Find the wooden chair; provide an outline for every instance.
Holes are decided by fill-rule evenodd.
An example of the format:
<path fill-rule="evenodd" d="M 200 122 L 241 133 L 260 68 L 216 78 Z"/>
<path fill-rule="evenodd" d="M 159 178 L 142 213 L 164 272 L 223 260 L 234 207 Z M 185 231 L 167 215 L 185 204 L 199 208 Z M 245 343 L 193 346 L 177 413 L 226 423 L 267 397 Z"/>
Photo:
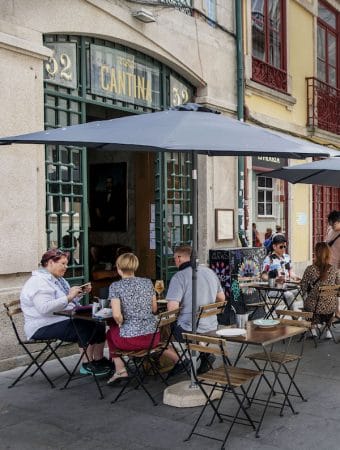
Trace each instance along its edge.
<path fill-rule="evenodd" d="M 242 292 L 248 289 L 250 285 L 258 282 L 261 281 L 260 277 L 245 277 L 239 276 L 237 280 L 238 280 L 239 286 Z M 246 303 L 246 306 L 247 310 L 250 310 L 249 315 L 249 320 L 252 320 L 258 309 L 262 308 L 264 309 L 266 305 L 263 301 L 258 301 L 256 302 Z"/>
<path fill-rule="evenodd" d="M 223 302 L 216 302 L 205 305 L 200 306 L 197 314 L 196 325 L 196 330 L 198 327 L 201 319 L 213 316 L 217 316 L 223 314 L 225 308 L 228 302 L 227 300 Z M 183 362 L 188 352 L 188 348 L 186 346 L 182 341 L 177 343 L 180 349 L 180 354 L 178 351 L 177 354 L 179 355 L 179 359 L 175 366 L 175 367 Z M 207 361 L 207 362 L 211 369 L 212 367 L 208 359 Z M 190 375 L 189 371 L 185 368 L 189 377 Z M 174 346 L 175 348 L 175 343 Z"/>
<path fill-rule="evenodd" d="M 301 391 L 294 380 L 298 368 L 303 354 L 303 342 L 299 353 L 275 352 L 271 350 L 269 353 L 259 352 L 246 355 L 245 357 L 253 362 L 257 368 L 263 372 L 263 378 L 271 389 L 271 384 L 266 376 L 266 372 L 273 372 L 271 364 L 275 364 L 279 366 L 278 371 L 286 375 L 289 380 L 289 385 L 285 395 L 285 399 L 281 407 L 280 414 L 282 416 L 287 396 L 299 396 L 304 402 L 306 400 Z M 307 312 L 302 312 L 291 310 L 282 310 L 276 309 L 276 313 L 281 324 L 304 328 L 306 331 L 311 330 L 313 313 Z M 289 370 L 287 363 L 295 363 L 293 370 Z M 254 391 L 254 398 L 259 387 L 259 382 Z M 296 395 L 290 392 L 292 387 L 295 387 Z M 264 367 L 260 366 L 259 362 L 264 362 Z M 287 316 L 291 319 L 282 318 Z"/>
<path fill-rule="evenodd" d="M 180 308 L 174 310 L 161 313 L 158 316 L 158 322 L 152 339 L 148 349 L 133 351 L 117 351 L 117 353 L 122 359 L 127 366 L 132 362 L 133 371 L 126 381 L 122 388 L 111 403 L 115 403 L 121 396 L 130 384 L 135 380 L 137 384 L 136 388 L 141 387 L 142 389 L 155 405 L 157 405 L 157 403 L 152 395 L 145 385 L 145 379 L 151 372 L 160 377 L 164 384 L 168 386 L 167 380 L 160 371 L 160 369 L 157 362 L 169 345 L 171 345 L 172 333 L 164 333 L 167 335 L 166 339 L 160 341 L 158 345 L 154 347 L 154 343 L 157 333 L 162 331 L 163 327 L 168 327 L 177 320 L 179 314 Z"/>
<path fill-rule="evenodd" d="M 336 297 L 340 296 L 340 285 L 325 285 L 319 287 L 319 296 L 314 312 L 314 324 L 316 321 L 315 315 L 320 314 L 329 315 L 329 319 L 324 323 L 322 327 L 319 331 L 319 341 L 325 332 L 329 331 L 331 335 L 334 342 L 339 343 L 334 334 L 332 323 L 334 318 L 333 315 L 334 311 L 330 311 L 330 314 L 318 313 L 319 304 L 326 300 L 331 296 Z"/>
<path fill-rule="evenodd" d="M 193 434 L 222 442 L 221 449 L 224 449 L 225 444 L 235 423 L 250 426 L 255 430 L 255 422 L 250 416 L 244 404 L 247 399 L 249 405 L 248 392 L 255 378 L 261 375 L 261 372 L 253 370 L 231 366 L 228 361 L 225 343 L 223 339 L 187 333 L 182 333 L 190 352 L 191 359 L 191 351 L 206 352 L 212 353 L 222 358 L 222 365 L 218 368 L 210 370 L 202 375 L 198 375 L 194 372 L 195 381 L 205 397 L 206 401 L 186 441 L 190 439 Z M 227 421 L 231 423 L 226 432 L 224 439 L 219 439 L 212 435 L 195 432 L 195 431 L 208 405 L 213 409 L 213 415 L 209 425 L 211 425 L 217 415 L 220 422 Z M 222 413 L 221 408 L 223 397 L 228 394 L 232 395 L 237 403 L 236 411 L 232 414 Z M 221 391 L 222 395 L 218 401 L 216 407 L 212 400 L 214 391 Z M 190 363 L 193 365 L 192 358 Z"/>
<path fill-rule="evenodd" d="M 8 303 L 3 304 L 12 326 L 19 345 L 22 347 L 31 360 L 30 364 L 25 368 L 22 372 L 9 387 L 10 388 L 16 385 L 24 376 L 28 372 L 32 366 L 37 367 L 31 375 L 32 378 L 39 370 L 53 389 L 55 386 L 53 382 L 48 376 L 43 368 L 44 364 L 53 356 L 55 357 L 68 375 L 70 375 L 70 372 L 59 357 L 57 353 L 58 348 L 62 345 L 62 341 L 55 339 L 48 339 L 42 340 L 30 339 L 28 340 L 22 337 L 22 334 L 19 326 L 19 322 L 22 323 L 23 314 L 21 309 L 19 300 L 15 300 Z M 35 346 L 34 352 L 38 352 L 36 356 L 28 348 L 33 345 Z M 45 357 L 39 362 L 43 356 Z"/>
<path fill-rule="evenodd" d="M 225 302 L 216 302 L 205 305 L 200 306 L 197 315 L 196 326 L 196 330 L 198 327 L 201 319 L 208 317 L 215 316 L 217 316 L 223 313 L 228 301 L 223 301 Z"/>

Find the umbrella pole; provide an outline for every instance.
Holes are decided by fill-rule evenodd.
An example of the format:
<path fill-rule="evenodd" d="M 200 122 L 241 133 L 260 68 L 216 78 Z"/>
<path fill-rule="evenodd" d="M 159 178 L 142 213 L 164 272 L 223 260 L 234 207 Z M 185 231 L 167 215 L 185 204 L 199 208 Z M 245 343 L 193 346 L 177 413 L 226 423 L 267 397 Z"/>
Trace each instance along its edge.
<path fill-rule="evenodd" d="M 192 265 L 192 331 L 195 335 L 196 331 L 196 323 L 197 301 L 197 275 L 198 257 L 197 259 L 198 251 L 198 197 L 197 174 L 197 163 L 198 157 L 196 152 L 192 151 L 192 187 L 191 191 L 192 207 L 192 255 L 191 259 Z M 192 353 L 193 367 L 191 374 L 191 387 L 197 387 L 195 381 L 193 370 L 197 371 L 197 353 L 196 351 Z"/>

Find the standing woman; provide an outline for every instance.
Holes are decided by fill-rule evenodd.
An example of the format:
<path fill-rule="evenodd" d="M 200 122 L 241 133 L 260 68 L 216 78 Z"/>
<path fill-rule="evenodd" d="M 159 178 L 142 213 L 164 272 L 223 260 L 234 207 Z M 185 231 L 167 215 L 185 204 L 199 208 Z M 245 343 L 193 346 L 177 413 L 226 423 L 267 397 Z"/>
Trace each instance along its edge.
<path fill-rule="evenodd" d="M 340 211 L 333 210 L 328 216 L 328 221 L 329 227 L 327 231 L 326 241 L 330 248 L 331 252 L 331 256 L 330 263 L 337 269 L 340 277 Z M 337 302 L 337 306 L 336 315 L 339 320 L 340 318 L 340 297 L 338 297 Z"/>
<path fill-rule="evenodd" d="M 87 320 L 77 319 L 71 320 L 67 317 L 54 315 L 55 312 L 72 309 L 84 294 L 91 291 L 90 284 L 83 289 L 79 286 L 71 287 L 63 277 L 67 269 L 69 254 L 57 249 L 50 249 L 41 256 L 41 268 L 32 272 L 32 275 L 23 287 L 20 297 L 20 302 L 24 317 L 24 325 L 25 333 L 28 339 L 59 339 L 66 342 L 78 342 L 81 349 L 87 346 L 87 354 L 90 361 L 84 361 L 79 372 L 83 374 L 104 374 L 109 372 L 109 362 L 102 356 L 105 343 L 105 328 Z"/>
<path fill-rule="evenodd" d="M 124 362 L 116 353 L 117 350 L 130 351 L 148 349 L 150 345 L 157 346 L 160 340 L 160 336 L 158 332 L 156 338 L 152 341 L 156 326 L 157 320 L 154 315 L 157 311 L 157 303 L 153 285 L 150 279 L 137 277 L 136 278 L 135 273 L 138 268 L 139 264 L 138 258 L 132 253 L 124 253 L 117 258 L 116 263 L 117 270 L 122 279 L 111 284 L 109 292 L 109 297 L 111 300 L 112 311 L 115 322 L 110 328 L 107 333 L 107 340 L 111 357 L 115 365 L 115 373 L 110 379 L 107 384 L 112 385 L 128 377 L 128 374 Z"/>
<path fill-rule="evenodd" d="M 335 285 L 338 280 L 338 273 L 335 267 L 330 264 L 331 254 L 328 244 L 324 242 L 318 242 L 315 247 L 315 258 L 314 263 L 306 268 L 301 281 L 301 288 L 305 297 L 304 304 L 304 309 L 307 311 L 316 312 L 317 323 L 328 322 L 336 310 L 337 301 L 335 295 L 329 297 L 321 303 L 318 303 L 319 294 L 318 290 L 320 286 L 327 285 Z M 327 330 L 326 338 L 331 338 L 330 332 Z"/>

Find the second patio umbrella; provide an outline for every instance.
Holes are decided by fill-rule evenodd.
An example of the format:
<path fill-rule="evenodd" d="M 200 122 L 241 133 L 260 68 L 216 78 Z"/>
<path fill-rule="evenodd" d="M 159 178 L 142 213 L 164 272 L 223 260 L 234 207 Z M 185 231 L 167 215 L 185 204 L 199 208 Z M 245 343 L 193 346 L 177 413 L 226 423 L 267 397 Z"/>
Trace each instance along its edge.
<path fill-rule="evenodd" d="M 272 171 L 263 173 L 266 177 L 278 178 L 294 184 L 298 183 L 322 185 L 337 187 L 340 187 L 340 151 L 339 153 L 339 157 L 334 157 L 303 164 L 299 164 L 292 166 L 288 166 Z"/>

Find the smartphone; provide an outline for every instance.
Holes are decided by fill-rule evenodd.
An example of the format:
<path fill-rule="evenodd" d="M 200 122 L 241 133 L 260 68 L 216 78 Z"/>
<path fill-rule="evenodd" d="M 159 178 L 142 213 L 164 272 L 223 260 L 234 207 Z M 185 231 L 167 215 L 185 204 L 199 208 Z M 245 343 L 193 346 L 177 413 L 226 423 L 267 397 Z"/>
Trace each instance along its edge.
<path fill-rule="evenodd" d="M 91 284 L 92 283 L 88 282 L 80 286 L 81 290 L 82 289 L 83 292 L 87 286 Z"/>

